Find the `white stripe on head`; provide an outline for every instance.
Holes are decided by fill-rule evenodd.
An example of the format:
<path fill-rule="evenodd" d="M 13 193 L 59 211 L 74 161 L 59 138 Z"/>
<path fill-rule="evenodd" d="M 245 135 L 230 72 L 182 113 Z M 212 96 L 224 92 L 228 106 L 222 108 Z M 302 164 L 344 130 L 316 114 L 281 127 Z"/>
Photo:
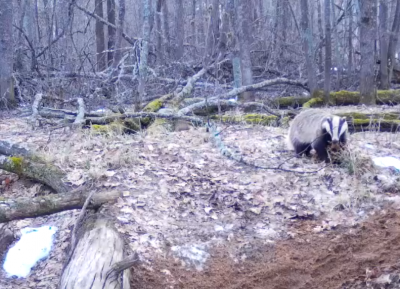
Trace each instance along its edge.
<path fill-rule="evenodd" d="M 333 116 L 332 119 L 332 130 L 333 132 L 332 137 L 332 141 L 339 141 L 339 136 L 340 136 L 339 132 L 339 128 L 341 120 L 341 118 L 337 116 Z"/>
<path fill-rule="evenodd" d="M 339 137 L 343 135 L 348 129 L 348 125 L 345 117 L 342 118 L 343 123 L 342 125 L 339 133 Z"/>
<path fill-rule="evenodd" d="M 333 140 L 332 130 L 331 129 L 332 119 L 331 117 L 327 117 L 323 122 L 322 124 L 322 128 L 332 137 Z"/>

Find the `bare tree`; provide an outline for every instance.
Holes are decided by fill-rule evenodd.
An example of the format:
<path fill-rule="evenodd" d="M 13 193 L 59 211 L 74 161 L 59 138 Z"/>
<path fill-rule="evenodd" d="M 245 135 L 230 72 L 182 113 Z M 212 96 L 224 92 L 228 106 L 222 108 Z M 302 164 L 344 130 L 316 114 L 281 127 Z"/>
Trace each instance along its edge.
<path fill-rule="evenodd" d="M 1 10 L 0 15 L 0 80 L 0 105 L 7 107 L 11 107 L 15 105 L 14 90 L 13 82 L 12 78 L 13 64 L 13 31 L 12 27 L 13 19 L 13 1 L 5 0 L 1 0 L 0 3 Z"/>
<path fill-rule="evenodd" d="M 329 103 L 330 94 L 331 78 L 332 57 L 331 32 L 331 21 L 330 0 L 324 0 L 325 22 L 325 59 L 324 82 L 324 100 L 325 104 Z"/>
<path fill-rule="evenodd" d="M 322 23 L 322 16 L 321 1 L 319 0 L 317 1 L 318 23 L 318 27 L 319 37 L 321 44 L 324 40 L 324 37 Z M 320 49 L 318 51 L 318 61 L 319 59 L 318 65 L 319 73 L 322 74 L 324 70 L 323 61 L 323 51 L 324 50 Z M 326 21 L 331 18 L 328 18 L 325 13 L 325 21 Z M 329 31 L 330 29 L 330 24 L 329 26 Z M 327 28 L 325 25 L 325 29 Z"/>
<path fill-rule="evenodd" d="M 389 89 L 388 56 L 388 33 L 387 28 L 388 28 L 387 24 L 388 18 L 388 7 L 386 1 L 381 0 L 379 8 L 379 32 L 380 54 L 380 78 L 379 89 Z"/>
<path fill-rule="evenodd" d="M 108 66 L 112 65 L 114 59 L 115 41 L 116 30 L 115 27 L 116 20 L 115 9 L 115 0 L 107 0 L 107 16 L 108 22 L 114 25 L 114 27 L 110 26 L 108 26 Z"/>
<path fill-rule="evenodd" d="M 219 0 L 213 0 L 211 5 L 208 8 L 209 17 L 208 18 L 208 31 L 206 37 L 206 45 L 205 62 L 209 61 L 214 58 L 217 51 L 217 44 L 219 40 L 219 21 L 220 23 L 219 14 Z"/>
<path fill-rule="evenodd" d="M 400 33 L 400 0 L 396 0 L 396 6 L 394 18 L 392 26 L 391 33 L 389 40 L 388 55 L 389 61 L 388 59 L 389 71 L 389 82 L 391 81 L 393 73 L 393 69 L 395 62 L 395 53 L 398 43 L 399 38 L 398 34 Z"/>
<path fill-rule="evenodd" d="M 140 52 L 139 75 L 139 83 L 138 87 L 139 99 L 136 103 L 136 108 L 140 107 L 140 105 L 144 98 L 145 90 L 145 85 L 147 80 L 148 60 L 149 49 L 150 33 L 151 28 L 150 23 L 150 18 L 151 10 L 150 0 L 142 0 L 143 22 L 142 35 L 141 47 Z"/>
<path fill-rule="evenodd" d="M 235 0 L 227 0 L 226 9 L 229 16 L 231 26 L 230 28 L 232 37 L 231 46 L 230 44 L 232 67 L 233 79 L 234 87 L 240 87 L 242 84 L 242 76 L 240 56 L 239 52 L 238 35 L 238 25 L 237 16 L 235 10 Z"/>
<path fill-rule="evenodd" d="M 102 71 L 107 68 L 106 67 L 107 63 L 106 65 L 105 47 L 105 43 L 104 26 L 102 22 L 98 20 L 96 20 L 96 26 L 95 24 L 96 34 L 96 45 L 97 67 L 98 71 Z M 103 18 L 103 0 L 95 0 L 95 12 L 99 17 Z"/>
<path fill-rule="evenodd" d="M 312 51 L 313 47 L 312 31 L 309 22 L 309 15 L 308 0 L 301 0 L 300 4 L 301 6 L 301 23 L 303 42 L 303 51 L 305 55 L 306 63 L 307 76 L 308 80 L 308 85 L 312 96 L 317 87 L 316 74 L 314 66 L 314 60 Z"/>
<path fill-rule="evenodd" d="M 175 59 L 178 59 L 177 60 L 182 58 L 184 54 L 184 44 L 185 34 L 184 17 L 184 13 L 183 0 L 176 0 L 176 11 L 175 32 L 176 38 L 175 49 Z"/>
<path fill-rule="evenodd" d="M 118 23 L 116 36 L 115 53 L 113 62 L 113 66 L 115 69 L 119 63 L 121 59 L 122 55 L 122 43 L 123 37 L 122 35 L 124 27 L 125 15 L 125 0 L 119 0 L 119 6 Z"/>
<path fill-rule="evenodd" d="M 250 50 L 251 52 L 251 21 L 252 1 L 239 1 L 237 8 L 236 6 L 237 13 L 238 37 L 239 43 L 239 47 L 241 63 L 242 85 L 249 85 L 253 84 L 253 77 L 251 57 Z M 254 92 L 250 91 L 246 91 L 241 96 L 242 101 L 254 101 L 255 97 Z"/>
<path fill-rule="evenodd" d="M 360 71 L 360 103 L 365 104 L 372 105 L 376 103 L 376 89 L 374 73 L 375 61 L 375 53 L 374 49 L 376 37 L 376 17 L 377 13 L 376 8 L 376 0 L 364 0 L 360 2 L 360 10 L 361 14 L 360 19 L 360 50 L 361 54 Z"/>

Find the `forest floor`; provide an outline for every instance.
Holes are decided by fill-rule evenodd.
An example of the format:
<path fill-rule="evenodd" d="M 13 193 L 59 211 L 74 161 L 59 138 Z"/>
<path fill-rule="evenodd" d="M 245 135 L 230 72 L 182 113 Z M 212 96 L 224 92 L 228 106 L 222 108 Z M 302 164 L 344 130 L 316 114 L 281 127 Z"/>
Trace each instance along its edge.
<path fill-rule="evenodd" d="M 400 288 L 400 195 L 400 179 L 395 170 L 374 168 L 370 157 L 391 155 L 400 158 L 400 135 L 385 133 L 361 133 L 350 135 L 350 161 L 341 166 L 333 165 L 325 167 L 311 158 L 292 158 L 292 153 L 286 150 L 284 141 L 287 128 L 240 125 L 222 126 L 221 136 L 226 146 L 265 166 L 275 167 L 283 163 L 283 168 L 301 171 L 321 170 L 314 174 L 299 174 L 274 170 L 257 169 L 228 159 L 219 152 L 209 134 L 202 128 L 193 128 L 187 131 L 175 132 L 160 131 L 133 135 L 97 135 L 89 130 L 76 131 L 52 130 L 48 128 L 32 129 L 25 118 L 5 117 L 0 119 L 0 139 L 24 143 L 37 150 L 67 173 L 67 182 L 78 186 L 91 181 L 93 190 L 100 191 L 109 190 L 123 192 L 115 204 L 105 205 L 101 212 L 115 217 L 115 225 L 131 249 L 139 253 L 141 263 L 132 270 L 134 288 Z M 47 216 L 10 222 L 15 233 L 27 226 L 53 225 L 58 228 L 54 246 L 48 258 L 39 262 L 26 279 L 7 278 L 4 272 L 0 270 L 0 288 L 56 288 L 63 264 L 71 230 L 79 211 L 75 210 Z M 11 187 L 0 191 L 2 197 L 30 197 L 50 193 L 41 185 L 25 180 L 16 180 Z"/>

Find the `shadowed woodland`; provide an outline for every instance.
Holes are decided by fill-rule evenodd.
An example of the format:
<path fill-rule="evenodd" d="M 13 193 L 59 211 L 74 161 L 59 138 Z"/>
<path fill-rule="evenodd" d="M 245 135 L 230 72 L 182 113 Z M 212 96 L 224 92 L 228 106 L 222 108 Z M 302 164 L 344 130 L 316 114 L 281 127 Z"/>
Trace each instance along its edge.
<path fill-rule="evenodd" d="M 400 180 L 396 168 L 382 169 L 373 164 L 374 157 L 391 155 L 399 158 L 400 86 L 399 38 L 400 34 L 400 0 L 37 0 L 0 0 L 0 255 L 4 262 L 7 250 L 18 238 L 20 228 L 50 224 L 59 227 L 49 257 L 37 263 L 27 278 L 12 278 L 0 270 L 0 288 L 267 288 L 398 288 L 400 269 L 395 261 L 399 245 L 400 219 L 398 215 Z M 339 164 L 322 165 L 314 158 L 296 158 L 286 149 L 284 141 L 289 123 L 300 111 L 314 107 L 347 118 L 351 138 Z"/>

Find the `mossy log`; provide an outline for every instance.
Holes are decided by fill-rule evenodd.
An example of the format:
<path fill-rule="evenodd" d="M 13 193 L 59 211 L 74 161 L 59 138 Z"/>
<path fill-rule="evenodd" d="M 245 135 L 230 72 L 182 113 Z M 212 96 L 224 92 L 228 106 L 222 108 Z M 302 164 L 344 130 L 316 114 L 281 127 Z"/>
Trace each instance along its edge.
<path fill-rule="evenodd" d="M 84 221 L 78 232 L 77 243 L 72 255 L 65 267 L 61 276 L 59 288 L 70 289 L 80 288 L 81 289 L 106 289 L 117 288 L 130 289 L 130 275 L 129 270 L 125 270 L 121 279 L 113 273 L 116 264 L 123 261 L 125 256 L 124 251 L 124 242 L 122 238 L 115 228 L 113 224 L 108 218 L 100 216 L 92 216 Z"/>
<path fill-rule="evenodd" d="M 20 176 L 33 179 L 50 187 L 58 193 L 64 193 L 70 190 L 68 186 L 61 180 L 66 176 L 60 169 L 47 162 L 28 149 L 20 145 L 9 142 L 1 141 L 0 144 L 0 169 L 2 169 L 19 175 Z"/>
<path fill-rule="evenodd" d="M 336 115 L 346 117 L 349 124 L 349 132 L 369 131 L 369 130 L 385 132 L 393 132 L 397 131 L 400 121 L 400 114 L 392 112 L 390 113 L 371 113 L 349 112 L 344 113 L 336 113 Z M 211 119 L 218 120 L 227 123 L 245 123 L 249 124 L 271 126 L 284 125 L 288 125 L 290 121 L 294 116 L 289 114 L 281 118 L 273 115 L 257 114 L 245 114 L 243 115 L 215 115 L 211 116 Z"/>
<path fill-rule="evenodd" d="M 57 194 L 52 194 L 50 195 L 30 198 L 23 197 L 11 199 L 1 198 L 0 196 L 0 223 L 6 222 L 19 219 L 38 217 L 60 212 L 66 210 L 79 209 L 83 206 L 88 195 L 82 192 L 67 192 L 69 193 Z M 117 199 L 121 194 L 117 192 L 99 192 L 94 194 L 88 207 L 93 209 L 98 208 L 103 204 Z"/>
<path fill-rule="evenodd" d="M 359 104 L 360 100 L 360 93 L 355 91 L 345 91 L 340 91 L 330 93 L 330 104 L 340 106 L 351 105 L 355 105 Z M 389 105 L 395 105 L 400 103 L 400 90 L 377 90 L 377 104 L 380 105 L 386 104 Z M 316 107 L 320 107 L 324 105 L 323 97 L 318 95 L 317 97 L 309 98 L 307 102 L 303 103 L 304 108 Z"/>

